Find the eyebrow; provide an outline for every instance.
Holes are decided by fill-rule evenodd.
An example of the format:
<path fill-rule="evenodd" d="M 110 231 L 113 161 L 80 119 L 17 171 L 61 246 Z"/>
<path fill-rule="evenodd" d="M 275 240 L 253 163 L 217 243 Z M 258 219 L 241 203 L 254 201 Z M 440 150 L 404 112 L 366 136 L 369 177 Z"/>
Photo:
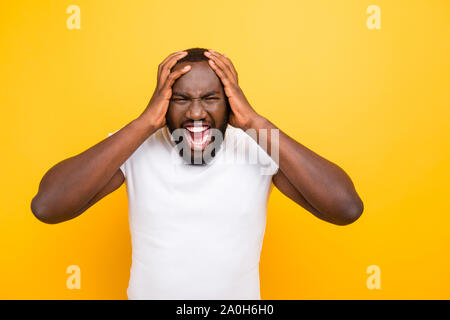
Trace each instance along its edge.
<path fill-rule="evenodd" d="M 178 92 L 173 92 L 172 95 L 175 96 L 180 96 L 184 98 L 189 99 L 190 97 L 191 96 Z M 210 91 L 208 92 L 201 97 L 203 98 L 217 94 L 219 94 L 219 92 L 217 91 Z"/>

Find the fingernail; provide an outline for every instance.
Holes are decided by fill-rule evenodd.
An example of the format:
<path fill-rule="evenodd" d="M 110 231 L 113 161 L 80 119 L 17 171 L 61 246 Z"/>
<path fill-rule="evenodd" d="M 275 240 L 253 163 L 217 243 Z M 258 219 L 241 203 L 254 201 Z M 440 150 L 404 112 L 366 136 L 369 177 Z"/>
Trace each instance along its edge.
<path fill-rule="evenodd" d="M 188 70 L 190 67 L 190 65 L 188 65 L 184 67 L 183 70 Z"/>

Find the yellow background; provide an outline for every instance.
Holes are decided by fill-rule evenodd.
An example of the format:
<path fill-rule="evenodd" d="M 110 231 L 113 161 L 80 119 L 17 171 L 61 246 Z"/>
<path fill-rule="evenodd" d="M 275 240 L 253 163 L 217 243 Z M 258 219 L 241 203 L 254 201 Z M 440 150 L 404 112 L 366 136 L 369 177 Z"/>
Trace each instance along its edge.
<path fill-rule="evenodd" d="M 30 202 L 44 173 L 57 162 L 85 150 L 138 116 L 145 107 L 155 88 L 157 65 L 171 52 L 197 46 L 216 49 L 232 59 L 239 73 L 241 86 L 255 109 L 297 140 L 345 169 L 352 178 L 365 204 L 363 216 L 354 224 L 342 228 L 319 220 L 274 190 L 271 197 L 261 263 L 261 293 L 263 299 L 335 299 L 450 298 L 449 211 L 450 110 L 450 4 L 447 0 L 399 1 L 194 1 L 112 1 L 84 0 L 62 1 L 10 1 L 0 2 L 0 99 L 3 121 L 0 129 L 2 181 L 0 208 L 0 298 L 125 299 L 129 273 L 131 248 L 128 228 L 125 185 L 74 220 L 57 225 L 45 225 L 34 218 L 30 210 Z M 81 269 L 81 290 L 66 289 L 66 267 L 77 264 Z M 81 7 L 81 30 L 68 30 L 66 9 L 71 3 Z M 381 290 L 369 290 L 366 285 L 368 265 L 378 265 L 381 270 Z M 368 5 L 381 7 L 381 30 L 369 30 L 366 25 Z"/>

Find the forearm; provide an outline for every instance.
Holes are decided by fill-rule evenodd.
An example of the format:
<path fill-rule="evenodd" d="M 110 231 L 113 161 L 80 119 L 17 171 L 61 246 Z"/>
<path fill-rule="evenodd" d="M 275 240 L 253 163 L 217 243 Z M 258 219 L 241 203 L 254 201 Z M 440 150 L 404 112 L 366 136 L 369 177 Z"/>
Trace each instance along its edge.
<path fill-rule="evenodd" d="M 208 63 L 222 81 L 231 109 L 230 124 L 243 130 L 254 129 L 248 134 L 253 138 L 263 147 L 267 146 L 268 153 L 272 154 L 272 144 L 277 144 L 274 150 L 278 150 L 279 159 L 275 158 L 283 175 L 278 175 L 289 184 L 284 184 L 287 193 L 302 203 L 307 202 L 309 208 L 313 207 L 324 219 L 337 224 L 345 224 L 355 220 L 362 213 L 362 203 L 356 192 L 350 179 L 342 169 L 318 155 L 289 137 L 280 130 L 277 141 L 272 141 L 271 130 L 279 129 L 265 118 L 260 116 L 250 105 L 238 83 L 237 73 L 229 58 L 213 50 L 204 53 L 210 59 Z M 267 142 L 259 142 L 261 129 L 267 129 Z"/>
<path fill-rule="evenodd" d="M 266 119 L 261 117 L 251 125 L 256 131 L 259 140 L 259 129 L 265 129 L 268 131 L 267 136 L 267 150 L 270 155 L 272 148 L 272 144 L 278 143 L 279 161 L 279 168 L 289 181 L 311 206 L 318 210 L 323 217 L 327 220 L 342 224 L 346 221 L 353 220 L 359 216 L 363 209 L 362 202 L 359 197 L 349 176 L 338 166 L 320 156 L 288 136 Z M 270 130 L 279 130 L 279 137 L 278 141 L 272 141 Z"/>
<path fill-rule="evenodd" d="M 154 131 L 147 123 L 145 118 L 141 116 L 127 125 L 119 131 L 78 155 L 60 162 L 49 170 L 43 177 L 39 186 L 39 190 L 32 202 L 32 209 L 34 213 L 49 221 L 63 221 L 72 218 L 74 214 L 89 202 L 109 181 L 123 163 Z"/>

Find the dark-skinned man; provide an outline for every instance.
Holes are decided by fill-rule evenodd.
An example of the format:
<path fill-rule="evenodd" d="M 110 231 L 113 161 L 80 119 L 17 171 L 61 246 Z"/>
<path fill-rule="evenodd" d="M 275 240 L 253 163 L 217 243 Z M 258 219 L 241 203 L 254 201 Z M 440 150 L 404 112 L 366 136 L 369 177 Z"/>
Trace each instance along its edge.
<path fill-rule="evenodd" d="M 155 91 L 147 107 L 140 116 L 102 141 L 78 155 L 58 163 L 45 174 L 31 205 L 34 216 L 46 223 L 55 224 L 75 218 L 101 199 L 118 188 L 126 181 L 132 242 L 132 262 L 128 292 L 128 299 L 260 299 L 259 263 L 266 222 L 267 202 L 272 186 L 276 186 L 282 193 L 319 218 L 337 225 L 347 225 L 358 219 L 363 211 L 363 205 L 350 178 L 341 168 L 320 156 L 288 136 L 252 108 L 238 84 L 237 72 L 229 58 L 213 50 L 195 48 L 170 54 L 159 66 Z"/>

